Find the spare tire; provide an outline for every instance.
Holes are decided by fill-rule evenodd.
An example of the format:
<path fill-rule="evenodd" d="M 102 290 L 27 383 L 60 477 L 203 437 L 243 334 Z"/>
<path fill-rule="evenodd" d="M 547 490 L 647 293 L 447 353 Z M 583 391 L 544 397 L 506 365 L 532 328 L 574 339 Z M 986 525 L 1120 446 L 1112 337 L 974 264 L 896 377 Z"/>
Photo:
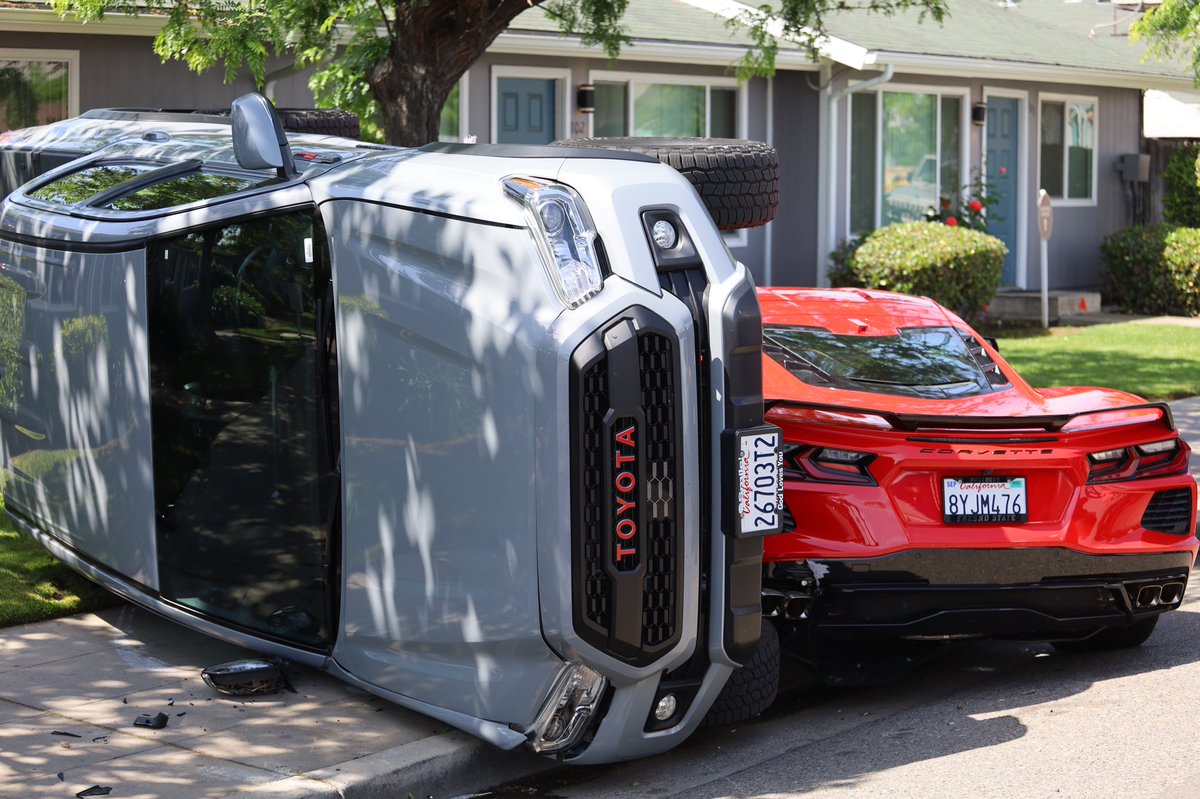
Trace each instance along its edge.
<path fill-rule="evenodd" d="M 302 109 L 280 108 L 277 112 L 286 131 L 324 135 L 337 136 L 354 139 L 360 139 L 360 120 L 356 114 L 338 109 Z"/>
<path fill-rule="evenodd" d="M 775 148 L 761 142 L 732 139 L 631 137 L 583 138 L 556 141 L 554 145 L 630 151 L 648 155 L 675 168 L 693 185 L 720 230 L 731 230 L 760 226 L 774 219 L 779 201 L 779 163 Z"/>

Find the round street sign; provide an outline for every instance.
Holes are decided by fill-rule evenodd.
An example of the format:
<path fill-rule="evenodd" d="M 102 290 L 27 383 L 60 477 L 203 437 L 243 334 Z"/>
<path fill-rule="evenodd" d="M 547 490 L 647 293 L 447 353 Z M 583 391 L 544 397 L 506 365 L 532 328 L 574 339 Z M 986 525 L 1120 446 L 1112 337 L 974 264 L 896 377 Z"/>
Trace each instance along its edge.
<path fill-rule="evenodd" d="M 1039 231 L 1042 239 L 1047 241 L 1050 239 L 1053 226 L 1053 214 L 1050 197 L 1045 190 L 1039 190 L 1038 197 L 1038 208 L 1037 212 Z"/>

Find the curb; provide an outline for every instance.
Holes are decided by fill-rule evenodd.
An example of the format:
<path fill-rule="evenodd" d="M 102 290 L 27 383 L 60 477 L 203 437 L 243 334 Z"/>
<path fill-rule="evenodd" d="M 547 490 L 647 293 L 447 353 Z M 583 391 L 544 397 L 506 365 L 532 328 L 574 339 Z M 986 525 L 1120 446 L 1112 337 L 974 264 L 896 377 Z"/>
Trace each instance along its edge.
<path fill-rule="evenodd" d="M 557 767 L 557 762 L 521 750 L 505 751 L 458 731 L 422 739 L 347 762 L 224 795 L 224 799 L 431 799 L 456 796 L 525 777 Z"/>

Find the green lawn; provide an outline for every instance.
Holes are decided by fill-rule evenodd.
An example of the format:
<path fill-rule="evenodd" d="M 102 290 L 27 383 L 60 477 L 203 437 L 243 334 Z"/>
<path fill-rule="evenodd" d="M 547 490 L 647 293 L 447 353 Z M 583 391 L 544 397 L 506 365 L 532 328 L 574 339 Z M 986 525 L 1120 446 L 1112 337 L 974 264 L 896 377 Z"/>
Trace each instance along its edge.
<path fill-rule="evenodd" d="M 99 609 L 116 604 L 119 600 L 113 595 L 58 562 L 37 543 L 17 533 L 7 519 L 0 514 L 0 628 Z"/>
<path fill-rule="evenodd" d="M 1023 330 L 1014 337 L 1014 331 L 1004 330 L 999 341 L 1001 353 L 1027 381 L 1036 387 L 1076 385 L 1112 387 L 1138 395 L 1148 400 L 1165 400 L 1200 394 L 1200 328 L 1126 323 L 1094 326 Z"/>

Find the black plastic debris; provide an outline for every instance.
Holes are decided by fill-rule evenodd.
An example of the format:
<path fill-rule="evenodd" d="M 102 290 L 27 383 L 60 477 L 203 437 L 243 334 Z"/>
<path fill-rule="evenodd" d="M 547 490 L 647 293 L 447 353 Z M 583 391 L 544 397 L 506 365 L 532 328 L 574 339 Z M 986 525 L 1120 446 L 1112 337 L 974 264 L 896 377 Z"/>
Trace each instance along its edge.
<path fill-rule="evenodd" d="M 112 788 L 107 786 L 94 785 L 75 794 L 76 799 L 87 799 L 87 797 L 106 796 L 112 792 Z"/>
<path fill-rule="evenodd" d="M 92 743 L 109 743 L 109 735 L 103 735 L 92 738 Z"/>
<path fill-rule="evenodd" d="M 53 730 L 50 735 L 59 736 L 69 737 L 76 738 L 82 738 L 82 736 L 77 734 L 65 731 Z"/>
<path fill-rule="evenodd" d="M 276 693 L 281 689 L 293 690 L 287 678 L 283 662 L 263 659 L 247 659 L 225 663 L 203 669 L 202 676 L 204 682 L 217 693 L 229 696 L 245 696 L 271 694 Z"/>
<path fill-rule="evenodd" d="M 64 772 L 59 771 L 56 775 L 60 782 L 65 781 L 65 779 Z"/>
<path fill-rule="evenodd" d="M 154 729 L 161 729 L 166 728 L 169 718 L 165 713 L 160 712 L 153 716 L 147 714 L 139 715 L 134 722 L 134 726 L 143 727 Z"/>

